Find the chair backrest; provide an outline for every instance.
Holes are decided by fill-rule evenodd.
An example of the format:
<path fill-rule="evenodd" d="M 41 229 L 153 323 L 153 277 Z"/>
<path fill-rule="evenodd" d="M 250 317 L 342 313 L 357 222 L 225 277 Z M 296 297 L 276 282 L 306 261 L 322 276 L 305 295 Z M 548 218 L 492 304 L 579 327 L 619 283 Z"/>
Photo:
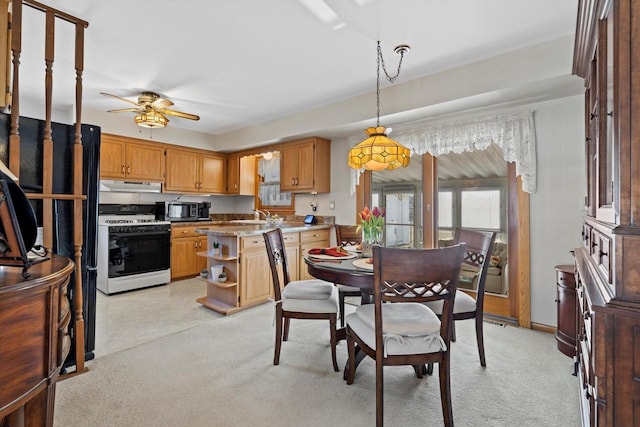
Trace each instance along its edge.
<path fill-rule="evenodd" d="M 337 245 L 341 246 L 356 245 L 361 243 L 362 239 L 362 233 L 357 230 L 357 225 L 335 225 L 336 239 Z"/>
<path fill-rule="evenodd" d="M 454 236 L 454 244 L 464 243 L 467 249 L 464 258 L 464 263 L 475 267 L 479 270 L 476 299 L 476 310 L 482 311 L 483 305 L 486 278 L 492 252 L 496 235 L 496 232 L 481 231 L 456 228 Z"/>
<path fill-rule="evenodd" d="M 287 285 L 290 281 L 290 277 L 288 265 L 285 245 L 281 229 L 277 227 L 276 229 L 263 233 L 272 276 L 275 300 L 277 301 L 281 301 L 281 288 Z"/>
<path fill-rule="evenodd" d="M 377 348 L 382 348 L 382 328 L 377 326 L 382 324 L 381 306 L 383 302 L 403 303 L 410 302 L 422 302 L 443 300 L 440 335 L 449 349 L 449 343 L 455 293 L 457 288 L 462 261 L 466 250 L 465 245 L 456 245 L 445 248 L 429 249 L 416 249 L 373 247 L 375 320 L 376 324 L 376 342 Z"/>

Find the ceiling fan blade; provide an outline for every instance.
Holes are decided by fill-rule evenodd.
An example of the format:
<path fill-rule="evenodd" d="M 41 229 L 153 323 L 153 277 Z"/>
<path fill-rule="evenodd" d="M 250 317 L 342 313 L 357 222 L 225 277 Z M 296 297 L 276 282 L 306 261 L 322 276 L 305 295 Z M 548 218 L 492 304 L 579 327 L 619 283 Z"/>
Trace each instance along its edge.
<path fill-rule="evenodd" d="M 150 104 L 151 107 L 157 110 L 161 110 L 171 106 L 175 104 L 171 101 L 165 98 L 159 98 Z"/>
<path fill-rule="evenodd" d="M 101 92 L 99 93 L 102 95 L 103 95 L 111 97 L 128 103 L 138 106 L 139 104 L 135 102 L 125 98 L 107 93 Z"/>
<path fill-rule="evenodd" d="M 168 115 L 191 120 L 198 120 L 201 118 L 197 115 L 188 113 L 181 112 L 174 110 L 167 109 L 163 109 L 158 111 L 162 113 Z"/>
<path fill-rule="evenodd" d="M 140 114 L 145 112 L 145 109 L 143 108 L 138 107 L 136 108 L 126 108 L 122 109 L 108 110 L 107 112 L 113 113 L 128 112 L 133 112 L 140 113 Z"/>

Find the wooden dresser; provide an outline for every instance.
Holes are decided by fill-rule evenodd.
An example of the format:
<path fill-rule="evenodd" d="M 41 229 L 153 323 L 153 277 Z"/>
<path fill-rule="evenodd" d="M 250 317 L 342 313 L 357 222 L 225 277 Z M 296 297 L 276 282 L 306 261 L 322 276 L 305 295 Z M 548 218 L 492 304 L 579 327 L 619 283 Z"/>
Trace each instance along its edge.
<path fill-rule="evenodd" d="M 587 186 L 586 208 L 587 212 L 582 231 L 583 245 L 576 249 L 577 326 L 578 338 L 576 347 L 579 373 L 580 395 L 583 425 L 624 427 L 640 425 L 640 61 L 640 3 L 636 0 L 579 0 L 573 71 L 585 80 L 585 143 Z"/>
<path fill-rule="evenodd" d="M 52 254 L 51 259 L 34 265 L 29 270 L 31 276 L 24 280 L 21 275 L 22 268 L 0 268 L 0 427 L 35 426 L 52 426 L 55 394 L 55 384 L 61 368 L 70 348 L 71 341 L 67 331 L 71 316 L 67 292 L 67 288 L 74 265 L 70 259 Z"/>

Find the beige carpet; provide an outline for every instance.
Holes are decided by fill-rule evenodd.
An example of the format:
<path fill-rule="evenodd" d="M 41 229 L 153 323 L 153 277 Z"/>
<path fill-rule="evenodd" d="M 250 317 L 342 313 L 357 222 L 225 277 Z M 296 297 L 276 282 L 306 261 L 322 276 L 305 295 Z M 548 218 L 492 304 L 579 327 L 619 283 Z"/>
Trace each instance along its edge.
<path fill-rule="evenodd" d="M 333 372 L 328 341 L 328 321 L 293 320 L 289 341 L 283 344 L 280 366 L 273 366 L 273 305 L 266 304 L 88 362 L 89 372 L 58 383 L 54 426 L 155 426 L 370 426 L 375 424 L 375 377 L 373 360 L 365 359 L 357 371 L 354 385 L 347 386 L 340 373 Z M 458 341 L 452 347 L 452 395 L 454 419 L 457 426 L 580 426 L 577 377 L 571 376 L 572 361 L 557 350 L 553 335 L 534 331 L 485 323 L 485 339 L 488 367 L 484 369 L 479 366 L 472 321 L 457 322 Z M 418 379 L 410 367 L 385 367 L 385 425 L 390 426 L 436 426 L 442 423 L 437 371 L 434 376 Z M 338 358 L 342 370 L 346 357 L 346 345 L 342 341 L 338 347 Z"/>

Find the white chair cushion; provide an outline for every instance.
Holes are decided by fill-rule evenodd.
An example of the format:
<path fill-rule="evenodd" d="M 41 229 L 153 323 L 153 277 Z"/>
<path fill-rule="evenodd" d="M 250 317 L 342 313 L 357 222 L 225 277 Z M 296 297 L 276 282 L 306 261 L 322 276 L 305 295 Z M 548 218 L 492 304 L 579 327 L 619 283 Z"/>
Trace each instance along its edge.
<path fill-rule="evenodd" d="M 446 351 L 446 346 L 438 333 L 436 334 L 408 337 L 410 336 L 384 335 L 384 356 L 431 353 Z M 345 317 L 348 326 L 370 347 L 375 350 L 376 349 L 375 334 L 375 330 L 362 320 L 355 312 Z"/>
<path fill-rule="evenodd" d="M 464 292 L 457 291 L 455 295 L 453 314 L 457 314 L 471 312 L 476 311 L 476 302 L 474 298 Z M 442 299 L 437 301 L 427 302 L 423 304 L 428 307 L 435 313 L 441 316 L 444 303 Z"/>
<path fill-rule="evenodd" d="M 338 290 L 330 283 L 317 280 L 300 281 L 303 285 L 297 285 L 291 289 L 296 289 L 293 293 L 296 297 L 291 297 L 287 292 L 287 288 L 299 282 L 291 282 L 283 289 L 282 298 L 282 308 L 287 311 L 309 313 L 336 313 L 339 311 Z M 314 294 L 309 290 L 305 292 L 315 296 L 315 298 L 301 299 L 302 292 L 298 292 L 297 287 L 306 286 L 311 287 L 316 287 L 321 288 L 318 293 Z M 326 295 L 323 299 L 316 298 L 320 295 Z M 315 285 L 308 282 L 321 282 Z M 323 285 L 328 284 L 329 288 Z M 328 294 L 325 292 L 329 290 Z"/>
<path fill-rule="evenodd" d="M 421 336 L 433 334 L 440 332 L 440 321 L 437 316 L 433 311 L 422 304 L 409 302 L 410 303 L 388 303 L 382 304 L 382 308 L 383 334 L 391 334 L 405 336 Z M 356 309 L 357 316 L 371 328 L 375 328 L 375 304 L 365 304 Z"/>
<path fill-rule="evenodd" d="M 308 280 L 302 280 L 289 282 L 283 289 L 282 296 L 287 298 L 302 299 L 326 299 L 332 294 L 334 287 L 332 283 L 316 279 L 312 279 Z"/>

